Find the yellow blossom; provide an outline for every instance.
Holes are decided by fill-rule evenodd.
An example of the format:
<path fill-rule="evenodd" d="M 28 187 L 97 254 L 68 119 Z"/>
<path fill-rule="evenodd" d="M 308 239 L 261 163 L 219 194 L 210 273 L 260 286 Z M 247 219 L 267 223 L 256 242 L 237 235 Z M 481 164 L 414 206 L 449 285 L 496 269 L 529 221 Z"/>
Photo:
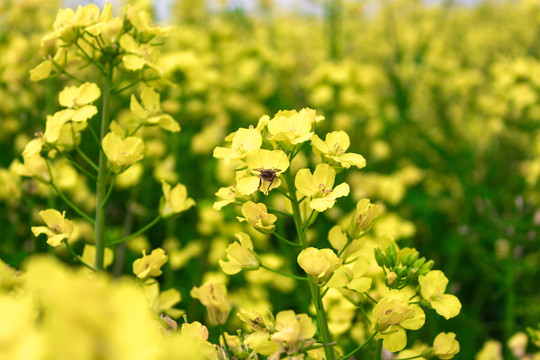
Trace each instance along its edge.
<path fill-rule="evenodd" d="M 208 282 L 199 287 L 193 287 L 190 293 L 191 297 L 198 299 L 206 308 L 208 312 L 210 322 L 214 325 L 222 325 L 226 323 L 230 309 L 230 306 L 226 298 L 227 294 L 227 290 L 224 284 L 216 284 Z"/>
<path fill-rule="evenodd" d="M 235 236 L 238 240 L 229 245 L 227 249 L 226 248 L 227 261 L 219 260 L 219 264 L 224 272 L 229 275 L 234 275 L 244 269 L 247 270 L 255 270 L 259 268 L 260 262 L 256 254 L 253 249 L 253 245 L 250 236 L 244 232 L 235 233 Z"/>
<path fill-rule="evenodd" d="M 519 359 L 523 357 L 526 353 L 528 342 L 528 337 L 526 333 L 522 332 L 518 332 L 509 339 L 507 343 L 510 350 L 511 350 L 514 357 Z"/>
<path fill-rule="evenodd" d="M 161 108 L 160 99 L 160 94 L 150 87 L 146 87 L 141 93 L 142 106 L 134 95 L 131 96 L 130 108 L 132 113 L 139 118 L 143 120 L 146 125 L 157 125 L 166 130 L 172 132 L 176 132 L 180 131 L 180 125 L 173 119 L 171 115 L 164 113 Z"/>
<path fill-rule="evenodd" d="M 422 327 L 425 321 L 425 314 L 419 306 L 414 304 L 409 305 L 409 295 L 403 291 L 395 290 L 390 290 L 377 304 L 373 309 L 372 314 L 375 320 L 375 330 L 379 331 L 376 338 L 383 339 L 383 346 L 388 350 L 392 352 L 400 351 L 406 346 L 407 340 L 405 329 L 416 330 Z"/>
<path fill-rule="evenodd" d="M 270 190 L 280 186 L 281 182 L 279 175 L 288 169 L 289 165 L 289 161 L 286 154 L 280 150 L 271 150 L 259 149 L 248 154 L 246 158 L 246 165 L 251 175 L 239 179 L 237 183 L 237 189 L 241 194 L 248 195 L 253 193 L 258 190 L 262 191 L 266 196 Z"/>
<path fill-rule="evenodd" d="M 483 345 L 480 351 L 475 355 L 475 360 L 503 360 L 502 349 L 502 344 L 495 340 L 487 340 Z"/>
<path fill-rule="evenodd" d="M 428 301 L 438 314 L 448 319 L 449 319 L 458 315 L 461 309 L 461 304 L 459 300 L 456 296 L 449 294 L 444 294 L 448 283 L 448 280 L 442 271 L 436 270 L 435 271 L 431 271 L 426 275 L 422 275 L 419 277 L 419 281 L 421 288 L 421 293 L 423 298 Z"/>
<path fill-rule="evenodd" d="M 321 153 L 325 160 L 333 166 L 348 168 L 351 166 L 355 166 L 360 169 L 366 166 L 366 161 L 362 155 L 351 153 L 346 153 L 346 151 L 350 145 L 350 139 L 346 132 L 342 131 L 334 131 L 326 135 L 325 142 L 316 135 L 313 136 L 311 140 L 312 145 L 315 151 Z"/>
<path fill-rule="evenodd" d="M 242 207 L 242 215 L 245 217 L 238 217 L 239 222 L 246 221 L 252 225 L 257 229 L 262 232 L 268 234 L 273 232 L 275 227 L 274 223 L 277 219 L 276 216 L 267 212 L 267 207 L 262 203 L 256 203 L 249 201 L 244 203 Z"/>
<path fill-rule="evenodd" d="M 260 133 L 257 129 L 249 128 L 250 129 L 241 128 L 234 133 L 232 140 L 231 148 L 217 147 L 214 149 L 213 156 L 219 159 L 224 159 L 227 163 L 231 161 L 245 158 L 251 152 L 259 149 L 262 144 L 262 137 Z"/>
<path fill-rule="evenodd" d="M 128 54 L 125 55 L 121 58 L 126 69 L 135 71 L 143 69 L 145 65 L 154 70 L 160 75 L 163 71 L 159 66 L 155 64 L 156 52 L 156 47 L 149 44 L 138 44 L 132 36 L 128 34 L 123 34 L 119 41 L 120 45 Z"/>
<path fill-rule="evenodd" d="M 352 218 L 347 232 L 349 237 L 353 239 L 357 238 L 361 236 L 367 231 L 369 230 L 372 223 L 374 219 L 378 217 L 380 212 L 378 206 L 371 203 L 369 199 L 361 199 L 358 203 L 354 214 Z"/>
<path fill-rule="evenodd" d="M 305 345 L 309 346 L 314 342 L 313 337 L 316 332 L 316 328 L 311 319 L 307 314 L 297 314 L 292 310 L 280 311 L 276 316 L 276 321 L 275 326 L 276 332 L 271 335 L 271 340 L 281 345 L 281 348 L 288 354 L 293 354 L 297 352 Z"/>
<path fill-rule="evenodd" d="M 343 183 L 333 188 L 334 184 L 336 172 L 332 167 L 327 164 L 319 164 L 312 175 L 309 169 L 302 169 L 298 171 L 295 180 L 295 186 L 300 194 L 310 197 L 310 207 L 320 212 L 324 211 L 334 206 L 337 198 L 347 196 L 350 191 L 349 185 L 347 183 Z"/>
<path fill-rule="evenodd" d="M 305 108 L 299 112 L 295 110 L 286 111 L 286 110 L 279 111 L 267 124 L 267 129 L 270 135 L 270 140 L 278 142 L 288 149 L 295 145 L 309 140 L 313 136 L 312 125 L 316 120 L 317 116 L 315 110 Z"/>
<path fill-rule="evenodd" d="M 341 265 L 341 261 L 333 251 L 327 248 L 323 249 L 319 249 L 312 247 L 308 247 L 299 254 L 297 258 L 298 263 L 303 270 L 309 275 L 313 277 L 318 284 L 323 284 L 331 277 L 336 269 Z"/>
<path fill-rule="evenodd" d="M 65 212 L 61 213 L 55 209 L 41 210 L 39 214 L 47 226 L 32 227 L 31 229 L 34 235 L 38 236 L 41 234 L 46 234 L 48 238 L 47 243 L 50 245 L 55 247 L 60 245 L 64 239 L 68 242 L 73 232 L 73 223 L 69 220 L 65 218 Z"/>
<path fill-rule="evenodd" d="M 82 261 L 86 263 L 86 264 L 93 265 L 95 260 L 95 255 L 96 253 L 95 246 L 87 244 L 85 244 L 82 255 L 81 256 Z M 109 248 L 105 248 L 103 265 L 105 269 L 106 268 L 112 264 L 114 258 L 114 254 L 113 250 Z"/>
<path fill-rule="evenodd" d="M 162 187 L 164 195 L 164 200 L 162 203 L 160 211 L 163 217 L 166 218 L 171 216 L 185 211 L 195 205 L 195 201 L 193 199 L 188 197 L 186 186 L 182 184 L 178 184 L 173 188 L 171 190 L 171 185 L 164 181 L 162 181 Z"/>
<path fill-rule="evenodd" d="M 78 87 L 76 86 L 67 86 L 59 95 L 59 101 L 60 105 L 68 109 L 62 111 L 66 112 L 69 119 L 75 122 L 82 122 L 94 116 L 97 112 L 97 107 L 93 105 L 89 105 L 101 96 L 99 87 L 94 83 L 86 82 Z"/>
<path fill-rule="evenodd" d="M 142 159 L 143 158 L 144 144 L 140 138 L 136 137 L 128 137 L 123 140 L 120 136 L 113 132 L 109 132 L 103 139 L 102 143 L 103 149 L 110 163 L 112 170 L 116 172 L 121 172 L 134 163 Z"/>
<path fill-rule="evenodd" d="M 456 335 L 455 333 L 443 333 L 438 334 L 434 340 L 433 349 L 433 355 L 438 356 L 440 359 L 445 360 L 452 359 L 460 350 L 459 342 L 455 339 Z"/>
<path fill-rule="evenodd" d="M 146 250 L 142 250 L 143 257 L 138 259 L 133 262 L 133 272 L 137 277 L 141 279 L 145 279 L 149 277 L 154 277 L 158 276 L 162 274 L 161 267 L 166 263 L 168 258 L 163 249 L 157 248 L 152 251 L 150 255 L 146 255 Z"/>
<path fill-rule="evenodd" d="M 221 210 L 224 206 L 228 205 L 237 201 L 245 201 L 248 197 L 243 195 L 238 192 L 236 185 L 234 185 L 227 187 L 222 187 L 214 194 L 222 200 L 215 201 L 212 207 L 216 210 Z"/>

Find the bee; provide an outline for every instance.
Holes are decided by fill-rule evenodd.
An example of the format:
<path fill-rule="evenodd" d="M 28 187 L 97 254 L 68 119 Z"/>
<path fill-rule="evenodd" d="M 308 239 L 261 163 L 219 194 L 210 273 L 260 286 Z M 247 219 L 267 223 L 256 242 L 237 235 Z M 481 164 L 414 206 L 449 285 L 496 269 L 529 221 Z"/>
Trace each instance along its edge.
<path fill-rule="evenodd" d="M 267 189 L 271 189 L 270 188 L 277 177 L 277 172 L 279 172 L 282 170 L 273 168 L 269 169 L 261 168 L 253 169 L 253 170 L 259 172 L 259 185 L 257 189 L 258 191 L 261 188 L 263 181 L 268 182 L 270 183 L 267 188 Z"/>

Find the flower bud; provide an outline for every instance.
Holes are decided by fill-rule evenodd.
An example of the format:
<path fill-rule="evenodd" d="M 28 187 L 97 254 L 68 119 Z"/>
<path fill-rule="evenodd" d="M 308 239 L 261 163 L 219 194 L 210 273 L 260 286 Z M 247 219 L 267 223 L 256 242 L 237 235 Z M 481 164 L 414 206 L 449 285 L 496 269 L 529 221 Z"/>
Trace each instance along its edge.
<path fill-rule="evenodd" d="M 397 274 L 394 272 L 389 272 L 386 276 L 386 283 L 388 287 L 392 286 L 397 278 Z"/>
<path fill-rule="evenodd" d="M 356 210 L 354 215 L 350 223 L 348 230 L 348 235 L 350 239 L 355 239 L 361 236 L 364 232 L 368 231 L 374 219 L 379 216 L 379 208 L 375 205 L 370 203 L 370 199 L 363 199 L 358 202 Z"/>
<path fill-rule="evenodd" d="M 413 263 L 412 267 L 417 268 L 423 267 L 422 266 L 426 261 L 425 257 L 423 257 L 419 259 Z"/>
<path fill-rule="evenodd" d="M 341 265 L 341 261 L 337 255 L 332 250 L 327 248 L 320 250 L 316 248 L 310 247 L 303 250 L 298 256 L 297 260 L 299 265 L 306 273 L 314 278 L 317 284 L 323 284 L 330 279 L 335 269 L 336 269 Z"/>
<path fill-rule="evenodd" d="M 380 248 L 375 248 L 374 253 L 375 251 L 375 258 L 377 262 L 378 265 L 382 267 L 383 266 L 385 266 L 385 257 L 382 252 Z"/>

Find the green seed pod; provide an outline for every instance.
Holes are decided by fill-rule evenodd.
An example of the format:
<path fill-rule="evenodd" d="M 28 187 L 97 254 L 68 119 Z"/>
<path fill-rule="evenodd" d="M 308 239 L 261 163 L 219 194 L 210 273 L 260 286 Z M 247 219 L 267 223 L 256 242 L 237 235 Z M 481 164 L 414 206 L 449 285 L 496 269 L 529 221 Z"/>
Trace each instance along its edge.
<path fill-rule="evenodd" d="M 434 265 L 434 261 L 432 260 L 427 261 L 422 267 L 422 270 L 427 269 L 428 271 L 432 271 L 430 270 L 432 269 Z"/>
<path fill-rule="evenodd" d="M 408 266 L 409 262 L 410 264 L 411 255 L 407 255 L 403 257 L 401 261 L 401 264 L 405 266 Z"/>
<path fill-rule="evenodd" d="M 418 251 L 416 251 L 413 255 L 412 253 L 410 260 L 409 265 L 415 263 L 413 262 L 417 261 L 420 255 Z"/>
<path fill-rule="evenodd" d="M 426 258 L 424 257 L 421 258 L 414 262 L 413 267 L 418 268 L 422 267 L 422 265 L 426 262 Z"/>
<path fill-rule="evenodd" d="M 375 258 L 376 260 L 378 265 L 382 267 L 383 266 L 385 265 L 385 257 L 380 249 L 381 248 L 376 248 L 374 252 L 375 254 Z"/>
<path fill-rule="evenodd" d="M 395 247 L 392 244 L 387 250 L 387 256 L 389 260 L 391 265 L 389 266 L 391 267 L 395 266 L 397 258 L 397 255 Z"/>

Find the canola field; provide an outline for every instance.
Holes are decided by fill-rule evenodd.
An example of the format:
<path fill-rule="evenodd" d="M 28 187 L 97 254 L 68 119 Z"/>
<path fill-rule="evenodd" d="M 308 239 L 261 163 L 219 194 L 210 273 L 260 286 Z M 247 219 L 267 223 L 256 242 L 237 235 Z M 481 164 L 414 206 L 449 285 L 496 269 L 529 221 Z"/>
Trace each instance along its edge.
<path fill-rule="evenodd" d="M 294 0 L 287 6 L 273 0 L 221 1 L 202 0 L 85 2 L 2 0 L 0 8 L 0 360 L 402 360 L 409 359 L 540 360 L 540 0 L 478 1 L 468 5 L 449 0 L 434 3 L 417 0 Z"/>

